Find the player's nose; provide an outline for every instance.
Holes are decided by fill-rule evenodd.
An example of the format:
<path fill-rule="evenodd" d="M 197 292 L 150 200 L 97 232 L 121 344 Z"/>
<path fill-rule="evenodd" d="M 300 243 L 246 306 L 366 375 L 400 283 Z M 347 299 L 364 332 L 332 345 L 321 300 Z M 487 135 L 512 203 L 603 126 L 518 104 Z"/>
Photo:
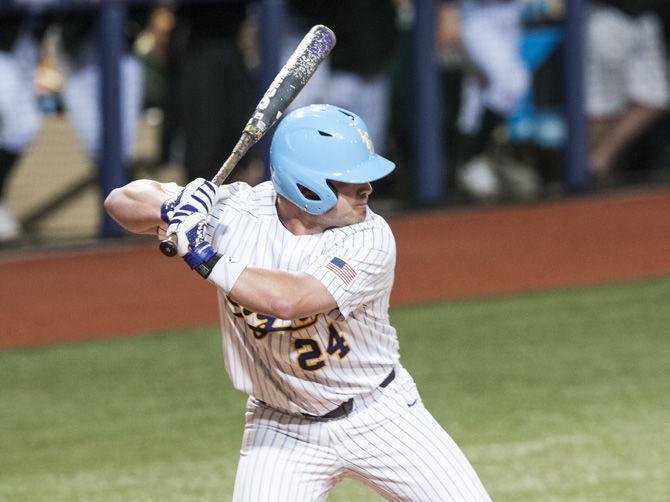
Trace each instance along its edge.
<path fill-rule="evenodd" d="M 367 197 L 369 197 L 373 190 L 372 185 L 368 182 L 361 184 L 357 191 L 359 196 L 362 198 Z"/>

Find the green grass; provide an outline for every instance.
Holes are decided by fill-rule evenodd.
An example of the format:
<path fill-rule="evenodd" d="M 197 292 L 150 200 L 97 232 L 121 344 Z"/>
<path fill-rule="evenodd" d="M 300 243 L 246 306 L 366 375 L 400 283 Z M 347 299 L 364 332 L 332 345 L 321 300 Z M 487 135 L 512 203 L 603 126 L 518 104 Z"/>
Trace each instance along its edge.
<path fill-rule="evenodd" d="M 670 277 L 622 284 L 393 309 L 392 316 L 400 336 L 402 361 L 416 379 L 427 405 L 470 458 L 495 501 L 667 501 L 670 485 Z M 241 436 L 245 396 L 233 390 L 225 375 L 217 329 L 206 328 L 144 336 L 0 352 L 0 501 L 209 501 L 230 499 Z M 360 483 L 346 482 L 336 487 L 330 501 L 380 500 Z"/>

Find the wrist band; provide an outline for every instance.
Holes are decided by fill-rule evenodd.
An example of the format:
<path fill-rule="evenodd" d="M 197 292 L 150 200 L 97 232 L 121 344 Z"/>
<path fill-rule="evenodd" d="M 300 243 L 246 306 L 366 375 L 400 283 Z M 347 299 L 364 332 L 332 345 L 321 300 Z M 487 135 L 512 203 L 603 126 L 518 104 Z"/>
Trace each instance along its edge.
<path fill-rule="evenodd" d="M 219 287 L 227 294 L 232 290 L 237 280 L 247 266 L 237 261 L 233 261 L 228 255 L 217 255 L 219 258 L 212 268 L 207 280 Z"/>
<path fill-rule="evenodd" d="M 209 277 L 215 265 L 217 264 L 221 257 L 221 255 L 215 254 L 207 261 L 199 264 L 193 268 L 196 272 L 206 279 Z"/>
<path fill-rule="evenodd" d="M 202 242 L 188 252 L 188 253 L 183 256 L 184 261 L 195 271 L 204 278 L 208 278 L 213 268 L 222 255 L 217 254 L 212 246 L 206 242 Z"/>

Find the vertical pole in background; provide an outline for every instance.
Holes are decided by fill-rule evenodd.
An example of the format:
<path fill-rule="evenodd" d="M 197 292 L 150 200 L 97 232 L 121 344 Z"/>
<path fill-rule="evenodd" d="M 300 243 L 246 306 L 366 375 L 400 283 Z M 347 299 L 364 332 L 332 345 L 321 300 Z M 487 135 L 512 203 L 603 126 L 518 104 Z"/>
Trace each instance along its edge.
<path fill-rule="evenodd" d="M 567 139 L 563 177 L 565 189 L 569 192 L 577 192 L 585 190 L 588 184 L 587 159 L 587 134 L 584 105 L 584 0 L 566 0 L 565 35 L 565 42 L 563 46 L 563 73 L 565 106 L 567 129 Z"/>
<path fill-rule="evenodd" d="M 108 0 L 100 2 L 97 14 L 97 26 L 100 73 L 100 96 L 101 136 L 99 158 L 97 159 L 100 187 L 103 199 L 114 188 L 124 185 L 128 180 L 123 154 L 122 134 L 121 77 L 120 67 L 123 50 L 123 27 L 125 15 L 125 4 L 123 0 Z M 102 209 L 101 237 L 115 237 L 123 234 L 123 230 Z"/>
<path fill-rule="evenodd" d="M 438 76 L 434 51 L 435 10 L 436 6 L 435 0 L 414 1 L 415 15 L 412 37 L 413 84 L 412 93 L 415 105 L 414 124 L 414 168 L 416 172 L 416 185 L 415 190 L 416 202 L 423 205 L 428 205 L 439 202 L 443 198 L 446 167 L 443 156 L 442 147 L 441 118 L 441 102 L 438 90 Z"/>
<path fill-rule="evenodd" d="M 258 42 L 260 49 L 260 72 L 258 76 L 258 100 L 260 100 L 265 91 L 274 79 L 281 66 L 281 56 L 283 27 L 285 20 L 284 14 L 285 6 L 285 0 L 262 0 L 260 7 L 260 25 Z M 263 159 L 268 159 L 271 133 L 265 136 L 256 147 L 261 149 Z M 267 160 L 264 179 L 270 179 L 269 161 Z"/>

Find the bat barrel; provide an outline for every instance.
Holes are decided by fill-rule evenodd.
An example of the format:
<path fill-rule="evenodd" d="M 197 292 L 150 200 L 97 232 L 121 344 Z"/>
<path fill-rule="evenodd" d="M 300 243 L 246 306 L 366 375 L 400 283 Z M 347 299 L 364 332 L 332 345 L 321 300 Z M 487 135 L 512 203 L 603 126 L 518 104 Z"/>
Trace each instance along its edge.
<path fill-rule="evenodd" d="M 330 52 L 336 43 L 336 37 L 331 29 L 323 25 L 316 25 L 307 33 L 268 88 L 258 104 L 252 116 L 245 127 L 244 131 L 254 136 L 257 141 L 261 139 L 267 130 L 273 126 L 297 95 L 304 87 L 322 62 Z"/>

